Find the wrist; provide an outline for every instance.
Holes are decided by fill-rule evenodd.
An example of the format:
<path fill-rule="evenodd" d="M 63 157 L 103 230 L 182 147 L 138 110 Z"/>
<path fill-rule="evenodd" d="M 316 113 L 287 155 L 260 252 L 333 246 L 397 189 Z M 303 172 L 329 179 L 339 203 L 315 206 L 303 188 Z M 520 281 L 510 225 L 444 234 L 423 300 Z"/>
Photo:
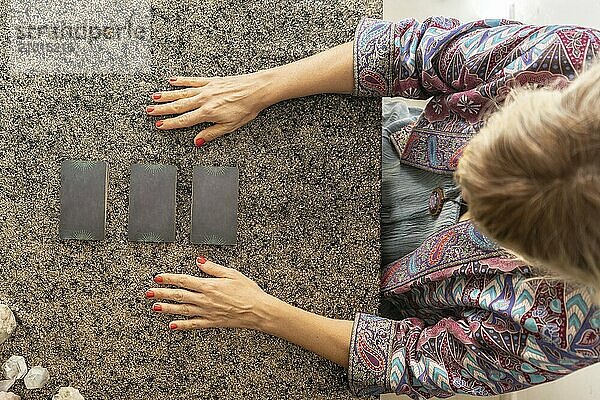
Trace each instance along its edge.
<path fill-rule="evenodd" d="M 276 335 L 277 329 L 284 321 L 285 316 L 288 314 L 293 307 L 281 300 L 271 295 L 266 294 L 264 299 L 258 308 L 257 319 L 254 325 L 255 329 L 265 333 Z"/>
<path fill-rule="evenodd" d="M 308 350 L 324 357 L 344 367 L 348 367 L 348 353 L 350 346 L 353 325 L 353 321 L 332 319 L 309 312 L 293 306 L 274 297 L 268 295 L 261 303 L 261 313 L 262 317 L 255 327 L 256 329 L 298 345 Z"/>
<path fill-rule="evenodd" d="M 285 74 L 281 67 L 276 67 L 259 71 L 255 73 L 259 83 L 260 102 L 264 109 L 272 105 L 289 98 L 286 94 Z"/>

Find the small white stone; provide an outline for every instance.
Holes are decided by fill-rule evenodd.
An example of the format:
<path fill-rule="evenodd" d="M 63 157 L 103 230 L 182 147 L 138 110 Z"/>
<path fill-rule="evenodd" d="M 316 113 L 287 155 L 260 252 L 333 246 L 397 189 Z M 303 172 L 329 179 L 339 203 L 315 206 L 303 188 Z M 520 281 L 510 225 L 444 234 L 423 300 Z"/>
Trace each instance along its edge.
<path fill-rule="evenodd" d="M 20 379 L 24 377 L 27 372 L 27 367 L 26 362 L 24 357 L 20 356 L 13 355 L 4 363 L 3 368 L 5 378 L 10 379 Z"/>
<path fill-rule="evenodd" d="M 0 383 L 0 391 L 4 391 L 5 392 L 9 390 L 13 385 L 15 383 L 15 379 L 9 379 L 5 380 L 1 380 Z"/>
<path fill-rule="evenodd" d="M 27 389 L 37 389 L 41 388 L 48 382 L 49 378 L 49 374 L 47 369 L 41 366 L 32 367 L 24 378 L 24 382 Z"/>
<path fill-rule="evenodd" d="M 0 391 L 0 400 L 21 400 L 21 397 L 11 392 Z"/>
<path fill-rule="evenodd" d="M 4 343 L 12 334 L 16 328 L 16 322 L 14 314 L 8 306 L 4 304 L 0 304 L 0 344 Z"/>
<path fill-rule="evenodd" d="M 53 396 L 52 400 L 84 400 L 84 398 L 80 393 L 78 389 L 71 387 L 61 387 L 58 392 L 58 393 Z"/>

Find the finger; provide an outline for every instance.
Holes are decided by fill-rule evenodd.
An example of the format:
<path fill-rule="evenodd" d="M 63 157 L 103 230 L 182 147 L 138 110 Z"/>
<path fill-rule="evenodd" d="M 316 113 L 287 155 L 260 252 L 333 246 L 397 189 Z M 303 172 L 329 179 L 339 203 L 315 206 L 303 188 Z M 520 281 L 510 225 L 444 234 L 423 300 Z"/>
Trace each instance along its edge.
<path fill-rule="evenodd" d="M 206 85 L 212 79 L 208 77 L 190 77 L 174 76 L 169 79 L 169 83 L 173 86 L 201 87 Z"/>
<path fill-rule="evenodd" d="M 213 285 L 217 283 L 218 279 L 216 278 L 202 278 L 189 275 L 185 274 L 175 274 L 163 273 L 155 276 L 154 281 L 158 283 L 177 286 L 183 288 L 197 292 L 202 292 L 204 288 Z"/>
<path fill-rule="evenodd" d="M 202 122 L 208 122 L 202 110 L 201 109 L 197 109 L 192 111 L 187 112 L 179 116 L 162 120 L 156 121 L 156 127 L 161 130 L 166 130 L 183 128 L 190 127 Z"/>
<path fill-rule="evenodd" d="M 159 313 L 168 314 L 181 315 L 189 317 L 200 316 L 206 313 L 201 307 L 193 304 L 182 304 L 160 303 L 154 303 L 152 307 L 152 311 Z"/>
<path fill-rule="evenodd" d="M 151 97 L 155 102 L 162 103 L 177 100 L 179 99 L 192 97 L 196 95 L 201 92 L 202 88 L 187 88 L 185 89 L 173 90 L 157 92 L 153 93 Z"/>
<path fill-rule="evenodd" d="M 184 98 L 177 100 L 164 104 L 160 104 L 148 106 L 146 110 L 149 115 L 159 115 L 180 114 L 198 108 L 202 105 L 199 96 L 194 96 L 192 97 Z"/>
<path fill-rule="evenodd" d="M 199 329 L 214 328 L 219 327 L 217 323 L 201 318 L 192 318 L 194 319 L 182 320 L 174 320 L 169 324 L 169 328 L 173 330 L 186 330 Z"/>
<path fill-rule="evenodd" d="M 221 278 L 233 278 L 238 272 L 237 270 L 220 265 L 206 259 L 202 264 L 201 260 L 201 256 L 196 259 L 196 265 L 204 272 L 210 275 Z"/>
<path fill-rule="evenodd" d="M 194 140 L 194 144 L 198 147 L 200 147 L 206 143 L 227 133 L 229 133 L 233 130 L 228 125 L 222 124 L 215 124 L 208 127 L 197 134 Z"/>
<path fill-rule="evenodd" d="M 158 288 L 150 288 L 146 293 L 146 297 L 154 299 L 169 300 L 179 303 L 186 303 L 197 304 L 201 302 L 201 298 L 200 294 L 190 291 L 182 289 Z"/>

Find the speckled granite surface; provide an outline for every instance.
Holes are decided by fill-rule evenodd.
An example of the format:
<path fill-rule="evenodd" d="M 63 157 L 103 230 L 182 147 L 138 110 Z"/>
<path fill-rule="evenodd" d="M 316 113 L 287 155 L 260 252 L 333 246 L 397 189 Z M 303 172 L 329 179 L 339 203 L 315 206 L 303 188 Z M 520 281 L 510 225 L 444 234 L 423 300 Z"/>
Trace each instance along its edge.
<path fill-rule="evenodd" d="M 165 271 L 196 273 L 192 262 L 198 253 L 237 268 L 256 280 L 265 290 L 293 304 L 331 317 L 351 319 L 356 311 L 375 312 L 379 253 L 380 101 L 328 95 L 284 102 L 269 109 L 240 131 L 195 150 L 191 142 L 197 128 L 176 132 L 157 132 L 143 111 L 151 92 L 164 86 L 169 75 L 222 75 L 249 72 L 298 59 L 351 39 L 360 15 L 380 16 L 381 0 L 283 1 L 220 1 L 176 2 L 152 1 L 151 73 L 89 75 L 10 74 L 7 52 L 7 19 L 3 19 L 0 97 L 0 300 L 14 308 L 19 327 L 11 340 L 0 347 L 2 362 L 13 353 L 24 355 L 30 365 L 42 364 L 50 370 L 51 380 L 43 390 L 27 391 L 21 382 L 14 387 L 24 400 L 46 399 L 61 386 L 71 385 L 80 388 L 86 399 L 161 399 L 350 398 L 344 370 L 284 341 L 251 331 L 226 329 L 191 332 L 168 332 L 167 317 L 154 315 L 143 295 L 155 273 Z M 58 241 L 60 161 L 69 158 L 104 160 L 109 163 L 107 239 L 101 243 Z M 178 166 L 177 243 L 161 245 L 129 243 L 126 235 L 129 165 L 139 162 L 159 162 Z M 194 246 L 189 243 L 189 214 L 193 165 L 238 165 L 240 174 L 239 234 L 236 247 Z"/>

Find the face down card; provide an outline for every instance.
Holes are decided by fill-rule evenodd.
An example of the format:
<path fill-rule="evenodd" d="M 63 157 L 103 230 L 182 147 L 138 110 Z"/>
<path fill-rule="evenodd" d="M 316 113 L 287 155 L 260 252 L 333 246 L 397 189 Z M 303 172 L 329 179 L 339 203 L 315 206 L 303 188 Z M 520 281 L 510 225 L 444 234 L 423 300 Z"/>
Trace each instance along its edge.
<path fill-rule="evenodd" d="M 59 238 L 66 240 L 101 240 L 105 239 L 106 201 L 108 177 L 107 163 L 100 161 L 74 160 L 66 160 L 61 163 L 60 209 L 59 232 Z"/>
<path fill-rule="evenodd" d="M 196 165 L 193 171 L 192 206 L 191 237 L 191 242 L 197 244 L 210 244 L 223 245 L 236 243 L 237 227 L 239 172 L 236 167 L 217 167 Z"/>
<path fill-rule="evenodd" d="M 177 171 L 175 166 L 155 164 L 136 164 L 131 166 L 129 206 L 128 236 L 130 241 L 147 242 L 175 242 L 175 237 L 176 189 Z"/>

